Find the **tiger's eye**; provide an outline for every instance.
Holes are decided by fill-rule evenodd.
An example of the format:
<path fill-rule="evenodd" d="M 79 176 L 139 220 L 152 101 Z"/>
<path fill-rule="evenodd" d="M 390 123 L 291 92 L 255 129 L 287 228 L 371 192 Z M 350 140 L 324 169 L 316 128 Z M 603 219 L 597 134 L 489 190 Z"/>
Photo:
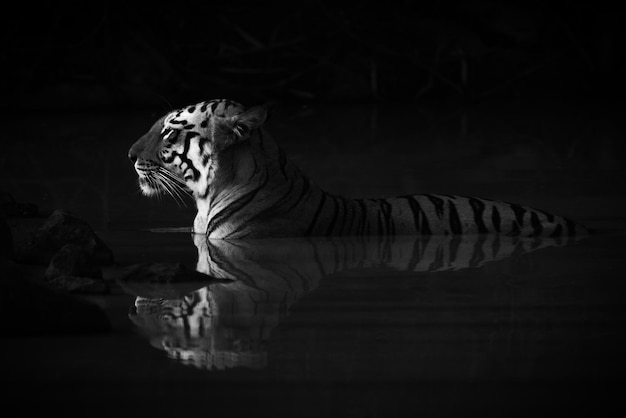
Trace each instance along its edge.
<path fill-rule="evenodd" d="M 163 135 L 163 140 L 168 142 L 171 144 L 175 143 L 177 139 L 179 132 L 180 131 L 176 130 L 170 128 L 165 131 Z"/>

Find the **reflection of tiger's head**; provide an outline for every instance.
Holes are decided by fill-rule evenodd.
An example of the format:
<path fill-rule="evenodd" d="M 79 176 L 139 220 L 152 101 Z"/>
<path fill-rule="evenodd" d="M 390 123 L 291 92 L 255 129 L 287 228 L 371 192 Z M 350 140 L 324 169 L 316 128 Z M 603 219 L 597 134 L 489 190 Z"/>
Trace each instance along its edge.
<path fill-rule="evenodd" d="M 146 134 L 139 139 L 130 149 L 128 155 L 132 162 L 139 177 L 139 184 L 143 193 L 148 196 L 165 193 L 180 199 L 180 192 L 191 191 L 195 197 L 206 197 L 219 161 L 218 156 L 221 151 L 249 137 L 251 132 L 261 126 L 266 118 L 266 109 L 262 107 L 254 107 L 246 110 L 238 103 L 228 100 L 212 100 L 171 112 L 157 121 Z"/>
<path fill-rule="evenodd" d="M 315 257 L 315 248 L 309 240 L 301 240 L 294 242 L 277 240 L 257 243 L 234 243 L 223 240 L 209 241 L 195 233 L 194 239 L 198 252 L 197 270 L 214 280 L 204 287 L 173 299 L 170 291 L 164 291 L 163 295 L 155 294 L 154 284 L 150 284 L 150 291 L 141 291 L 142 277 L 131 290 L 134 295 L 152 295 L 148 297 L 137 296 L 129 315 L 130 319 L 155 347 L 164 350 L 173 358 L 182 363 L 204 369 L 221 369 L 234 367 L 261 368 L 266 367 L 266 345 L 272 331 L 289 312 L 289 307 L 303 296 L 317 287 L 322 273 Z M 297 275 L 291 263 L 285 263 L 285 258 L 300 259 Z M 125 279 L 124 287 L 132 281 L 131 277 Z"/>
<path fill-rule="evenodd" d="M 222 370 L 227 368 L 240 367 L 258 369 L 266 366 L 265 337 L 269 335 L 269 330 L 264 330 L 262 319 L 256 327 L 246 314 L 229 312 L 226 308 L 220 313 L 220 304 L 215 298 L 222 299 L 222 291 L 205 287 L 178 299 L 151 299 L 138 297 L 129 315 L 132 321 L 150 340 L 152 345 L 167 352 L 170 357 L 184 364 L 203 369 L 210 369 Z"/>

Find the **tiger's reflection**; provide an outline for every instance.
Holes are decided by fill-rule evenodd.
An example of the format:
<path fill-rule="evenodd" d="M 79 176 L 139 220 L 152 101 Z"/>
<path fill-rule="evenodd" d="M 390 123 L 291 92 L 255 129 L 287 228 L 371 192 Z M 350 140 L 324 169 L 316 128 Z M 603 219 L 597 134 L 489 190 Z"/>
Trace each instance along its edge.
<path fill-rule="evenodd" d="M 547 247 L 562 246 L 568 242 L 564 238 L 522 238 L 499 236 L 439 236 L 380 238 L 323 238 L 269 239 L 245 241 L 211 240 L 196 234 L 193 239 L 198 252 L 197 271 L 216 279 L 206 286 L 174 299 L 138 296 L 129 318 L 150 340 L 152 345 L 167 352 L 169 356 L 182 363 L 200 368 L 221 370 L 234 367 L 263 368 L 267 365 L 266 346 L 271 332 L 288 313 L 291 306 L 306 294 L 315 290 L 320 280 L 334 274 L 354 270 L 371 275 L 386 269 L 411 272 L 434 272 L 478 268 L 487 264 Z"/>

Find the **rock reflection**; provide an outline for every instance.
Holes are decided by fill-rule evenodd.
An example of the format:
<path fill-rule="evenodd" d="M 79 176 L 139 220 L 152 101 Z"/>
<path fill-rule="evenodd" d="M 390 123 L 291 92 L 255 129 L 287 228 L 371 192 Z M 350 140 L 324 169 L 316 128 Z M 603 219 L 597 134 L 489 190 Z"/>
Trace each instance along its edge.
<path fill-rule="evenodd" d="M 316 289 L 321 279 L 339 273 L 353 271 L 365 275 L 380 274 L 380 269 L 410 272 L 434 272 L 478 268 L 487 264 L 544 248 L 566 245 L 567 239 L 536 238 L 528 239 L 497 236 L 370 238 L 271 239 L 244 241 L 207 240 L 201 235 L 194 235 L 193 239 L 198 251 L 197 272 L 206 274 L 207 283 L 198 282 L 195 276 L 197 289 L 178 296 L 172 295 L 172 283 L 163 286 L 160 294 L 158 285 L 151 283 L 149 291 L 143 292 L 130 274 L 122 285 L 138 296 L 130 313 L 130 319 L 150 341 L 152 345 L 167 352 L 170 357 L 184 364 L 210 370 L 220 370 L 237 367 L 260 369 L 267 365 L 266 346 L 272 331 L 288 313 L 292 305 L 308 293 Z M 180 288 L 189 290 L 189 285 Z"/>

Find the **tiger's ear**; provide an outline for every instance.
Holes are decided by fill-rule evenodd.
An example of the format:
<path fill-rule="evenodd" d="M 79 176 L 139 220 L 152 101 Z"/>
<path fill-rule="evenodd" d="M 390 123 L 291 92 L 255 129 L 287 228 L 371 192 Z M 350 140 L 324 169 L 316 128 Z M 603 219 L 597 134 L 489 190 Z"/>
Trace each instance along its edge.
<path fill-rule="evenodd" d="M 239 114 L 232 117 L 234 123 L 232 132 L 240 138 L 247 136 L 252 130 L 257 129 L 267 120 L 267 106 L 255 106 Z"/>
<path fill-rule="evenodd" d="M 239 114 L 228 117 L 215 117 L 215 138 L 220 150 L 225 148 L 239 141 L 247 139 L 251 131 L 259 128 L 267 120 L 267 106 L 255 106 Z"/>

